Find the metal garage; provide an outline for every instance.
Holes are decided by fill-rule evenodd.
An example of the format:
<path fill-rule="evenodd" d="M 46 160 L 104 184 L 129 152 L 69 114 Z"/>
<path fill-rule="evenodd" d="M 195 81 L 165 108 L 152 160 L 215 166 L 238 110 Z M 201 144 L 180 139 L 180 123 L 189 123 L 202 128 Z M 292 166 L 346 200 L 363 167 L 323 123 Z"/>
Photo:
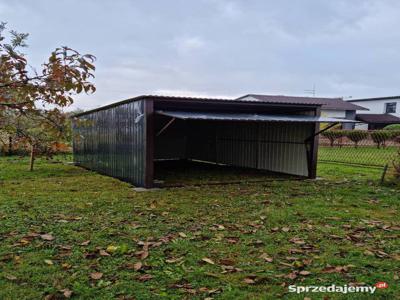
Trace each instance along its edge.
<path fill-rule="evenodd" d="M 140 96 L 75 115 L 73 119 L 74 142 L 73 146 L 75 163 L 81 166 L 131 183 L 137 186 L 149 188 L 154 186 L 154 161 L 162 159 L 179 159 L 196 160 L 227 165 L 252 168 L 312 178 L 316 178 L 319 124 L 344 122 L 344 120 L 320 117 L 320 104 L 314 100 L 309 103 L 289 103 L 279 104 L 262 101 L 198 98 L 159 96 Z"/>

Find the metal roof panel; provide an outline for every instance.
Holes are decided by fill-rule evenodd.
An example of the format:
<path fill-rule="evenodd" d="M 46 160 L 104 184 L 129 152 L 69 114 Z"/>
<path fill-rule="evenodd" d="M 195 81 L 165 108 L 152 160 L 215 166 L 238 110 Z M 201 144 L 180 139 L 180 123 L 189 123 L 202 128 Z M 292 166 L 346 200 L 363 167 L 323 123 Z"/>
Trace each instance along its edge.
<path fill-rule="evenodd" d="M 159 110 L 155 113 L 162 115 L 185 120 L 189 119 L 194 120 L 209 120 L 232 121 L 248 121 L 271 122 L 288 122 L 311 123 L 334 123 L 338 122 L 343 123 L 357 123 L 357 121 L 345 119 L 332 118 L 324 117 L 320 117 L 305 115 L 272 115 L 262 114 L 240 113 L 231 113 L 211 112 L 167 111 Z"/>

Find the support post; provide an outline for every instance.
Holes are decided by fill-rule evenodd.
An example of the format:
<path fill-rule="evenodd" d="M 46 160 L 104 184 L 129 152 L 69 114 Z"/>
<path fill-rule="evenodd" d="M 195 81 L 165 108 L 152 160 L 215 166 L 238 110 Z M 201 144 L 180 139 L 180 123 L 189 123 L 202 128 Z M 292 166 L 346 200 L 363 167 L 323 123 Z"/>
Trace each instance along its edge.
<path fill-rule="evenodd" d="M 315 179 L 317 175 L 317 171 L 318 149 L 319 138 L 318 134 L 320 133 L 320 123 L 314 123 L 313 127 L 315 128 L 313 130 L 314 134 L 309 141 L 310 143 L 310 148 L 308 158 L 309 156 L 308 163 L 308 178 L 313 179 Z M 315 116 L 318 117 L 321 115 L 321 108 L 319 107 L 315 109 Z"/>
<path fill-rule="evenodd" d="M 154 100 L 144 100 L 144 110 L 146 126 L 146 145 L 145 150 L 146 148 L 145 169 L 145 177 L 144 188 L 152 188 L 154 185 L 154 149 L 155 143 L 154 138 L 155 140 L 154 129 Z"/>

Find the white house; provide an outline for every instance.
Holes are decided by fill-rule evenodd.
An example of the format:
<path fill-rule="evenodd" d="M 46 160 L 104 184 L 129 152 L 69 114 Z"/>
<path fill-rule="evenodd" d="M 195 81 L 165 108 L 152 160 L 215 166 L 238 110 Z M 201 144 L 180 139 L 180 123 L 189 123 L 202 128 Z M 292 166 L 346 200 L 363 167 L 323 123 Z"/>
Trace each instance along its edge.
<path fill-rule="evenodd" d="M 357 99 L 347 100 L 347 101 L 364 107 L 369 109 L 369 111 L 361 111 L 357 112 L 356 119 L 360 121 L 364 122 L 364 124 L 355 125 L 357 129 L 380 129 L 390 124 L 395 124 L 400 123 L 400 96 L 392 96 L 388 97 L 383 97 L 371 98 Z"/>

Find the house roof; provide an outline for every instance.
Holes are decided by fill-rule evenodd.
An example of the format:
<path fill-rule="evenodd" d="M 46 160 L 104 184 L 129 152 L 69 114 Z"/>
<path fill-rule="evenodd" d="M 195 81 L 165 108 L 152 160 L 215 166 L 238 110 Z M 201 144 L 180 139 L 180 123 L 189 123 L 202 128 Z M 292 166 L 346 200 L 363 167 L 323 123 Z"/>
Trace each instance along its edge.
<path fill-rule="evenodd" d="M 400 123 L 400 118 L 397 117 L 390 114 L 357 114 L 356 116 L 356 120 L 366 123 L 374 123 L 389 124 L 393 124 Z"/>
<path fill-rule="evenodd" d="M 365 98 L 357 99 L 347 100 L 347 102 L 358 102 L 367 101 L 384 100 L 393 100 L 400 99 L 400 96 L 389 96 L 387 97 L 381 97 L 369 98 Z"/>
<path fill-rule="evenodd" d="M 259 101 L 271 103 L 277 103 L 284 104 L 282 103 L 293 104 L 317 104 L 322 105 L 322 109 L 331 110 L 370 110 L 361 106 L 353 104 L 343 100 L 342 98 L 331 98 L 309 97 L 288 96 L 280 95 L 266 95 L 252 94 L 248 94 L 237 99 L 242 100 L 245 98 L 250 99 L 246 101 Z"/>

